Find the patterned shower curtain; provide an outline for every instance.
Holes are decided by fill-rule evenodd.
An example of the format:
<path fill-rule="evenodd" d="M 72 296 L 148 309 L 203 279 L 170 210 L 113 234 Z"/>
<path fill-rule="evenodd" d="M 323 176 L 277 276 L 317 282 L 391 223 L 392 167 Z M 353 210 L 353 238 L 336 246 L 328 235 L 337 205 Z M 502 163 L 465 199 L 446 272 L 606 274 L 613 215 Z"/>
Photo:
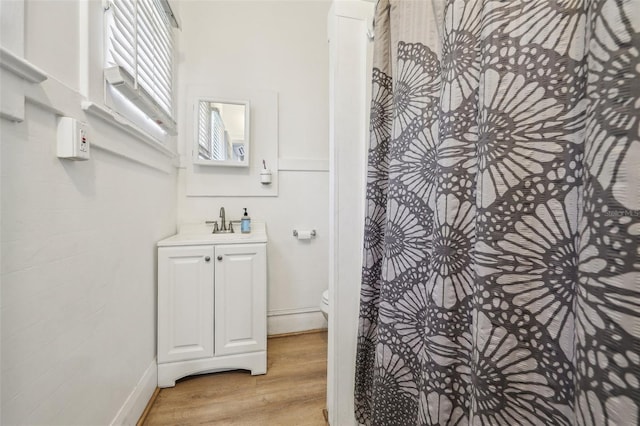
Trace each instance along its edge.
<path fill-rule="evenodd" d="M 355 393 L 357 421 L 369 425 L 638 425 L 640 414 L 640 0 L 379 0 L 376 10 L 374 60 L 365 239 Z"/>

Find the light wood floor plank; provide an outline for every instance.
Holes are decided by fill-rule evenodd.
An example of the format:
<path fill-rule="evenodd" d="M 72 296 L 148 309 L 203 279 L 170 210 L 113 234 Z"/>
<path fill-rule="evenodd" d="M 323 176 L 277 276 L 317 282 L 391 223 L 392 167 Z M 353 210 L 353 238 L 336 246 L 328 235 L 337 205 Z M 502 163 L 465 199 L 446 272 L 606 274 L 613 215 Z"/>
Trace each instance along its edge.
<path fill-rule="evenodd" d="M 306 426 L 326 426 L 322 410 L 326 404 L 327 332 L 323 331 L 306 334 L 278 337 L 268 339 L 268 368 L 266 376 L 251 376 L 249 372 L 235 371 L 188 377 L 178 382 L 174 388 L 161 389 L 155 401 L 149 410 L 143 424 L 147 426 L 176 425 Z"/>

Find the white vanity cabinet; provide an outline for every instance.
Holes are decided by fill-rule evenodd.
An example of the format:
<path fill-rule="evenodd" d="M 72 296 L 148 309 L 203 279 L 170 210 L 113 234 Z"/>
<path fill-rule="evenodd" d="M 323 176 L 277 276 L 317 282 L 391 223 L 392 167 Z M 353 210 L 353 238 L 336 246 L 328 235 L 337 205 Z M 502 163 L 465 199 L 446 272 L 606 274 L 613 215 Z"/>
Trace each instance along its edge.
<path fill-rule="evenodd" d="M 165 363 L 210 357 L 214 355 L 214 261 L 214 246 L 178 246 L 176 247 L 161 247 L 158 251 L 158 334 L 157 339 L 158 349 L 157 358 L 159 363 Z"/>
<path fill-rule="evenodd" d="M 216 265 L 215 270 L 215 302 L 214 306 L 215 340 L 215 355 L 226 355 L 265 350 L 266 346 L 266 251 L 265 244 L 238 244 L 215 246 Z"/>
<path fill-rule="evenodd" d="M 263 226 L 254 224 L 252 234 L 240 234 L 180 233 L 158 243 L 158 334 L 157 339 L 158 387 L 170 387 L 175 385 L 175 380 L 192 374 L 237 369 L 250 370 L 253 375 L 266 373 L 266 234 Z"/>

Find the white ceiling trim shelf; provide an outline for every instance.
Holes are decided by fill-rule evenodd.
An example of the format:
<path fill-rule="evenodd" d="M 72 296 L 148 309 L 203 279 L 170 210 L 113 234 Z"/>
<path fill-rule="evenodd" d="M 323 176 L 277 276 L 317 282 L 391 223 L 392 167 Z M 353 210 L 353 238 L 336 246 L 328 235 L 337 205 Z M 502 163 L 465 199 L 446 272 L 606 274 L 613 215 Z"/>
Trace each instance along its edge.
<path fill-rule="evenodd" d="M 41 83 L 48 78 L 47 74 L 23 58 L 16 55 L 3 47 L 0 47 L 0 67 L 9 71 L 26 81 L 35 84 Z"/>

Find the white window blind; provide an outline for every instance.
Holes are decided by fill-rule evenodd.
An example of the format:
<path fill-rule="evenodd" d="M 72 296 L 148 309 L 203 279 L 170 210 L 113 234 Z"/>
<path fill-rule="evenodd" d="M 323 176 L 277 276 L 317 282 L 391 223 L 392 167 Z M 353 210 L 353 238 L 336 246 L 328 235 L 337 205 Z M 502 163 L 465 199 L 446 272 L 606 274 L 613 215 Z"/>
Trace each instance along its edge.
<path fill-rule="evenodd" d="M 108 11 L 108 29 L 107 68 L 105 72 L 106 79 L 110 83 L 159 124 L 164 127 L 175 128 L 172 103 L 173 71 L 173 40 L 171 11 L 166 0 L 110 0 Z"/>
<path fill-rule="evenodd" d="M 211 140 L 213 152 L 213 159 L 218 160 L 226 160 L 226 135 L 227 133 L 222 118 L 218 109 L 214 107 L 211 112 Z"/>
<path fill-rule="evenodd" d="M 211 125 L 211 118 L 209 104 L 208 102 L 199 102 L 198 113 L 198 132 L 199 154 L 199 158 L 204 159 L 212 159 L 212 150 L 210 133 Z"/>

